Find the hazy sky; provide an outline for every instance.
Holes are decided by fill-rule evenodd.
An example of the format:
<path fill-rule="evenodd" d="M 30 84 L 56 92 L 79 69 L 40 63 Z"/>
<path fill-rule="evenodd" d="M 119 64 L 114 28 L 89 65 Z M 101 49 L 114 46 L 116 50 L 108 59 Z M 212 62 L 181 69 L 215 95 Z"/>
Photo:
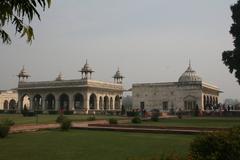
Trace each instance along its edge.
<path fill-rule="evenodd" d="M 6 45 L 0 44 L 0 72 L 1 78 L 0 85 L 0 89 L 9 89 L 17 86 L 17 79 L 16 75 L 24 64 L 31 75 L 31 81 L 46 80 L 54 80 L 59 72 L 63 72 L 65 79 L 76 79 L 82 76 L 78 72 L 82 67 L 87 59 L 92 68 L 96 71 L 93 76 L 96 80 L 112 81 L 112 77 L 119 66 L 125 77 L 124 84 L 126 89 L 130 88 L 132 83 L 145 82 L 162 82 L 177 81 L 179 77 L 186 69 L 188 64 L 188 60 L 191 59 L 193 69 L 202 77 L 204 81 L 217 85 L 224 92 L 221 96 L 221 99 L 231 97 L 240 99 L 240 87 L 233 75 L 230 74 L 224 65 L 221 60 L 221 54 L 224 50 L 233 49 L 232 38 L 228 31 L 232 23 L 230 5 L 236 2 L 236 0 L 67 0 L 55 0 L 52 4 L 51 8 L 41 14 L 42 20 L 33 23 L 35 31 L 35 39 L 31 46 L 25 43 L 25 40 L 14 36 L 12 45 Z"/>

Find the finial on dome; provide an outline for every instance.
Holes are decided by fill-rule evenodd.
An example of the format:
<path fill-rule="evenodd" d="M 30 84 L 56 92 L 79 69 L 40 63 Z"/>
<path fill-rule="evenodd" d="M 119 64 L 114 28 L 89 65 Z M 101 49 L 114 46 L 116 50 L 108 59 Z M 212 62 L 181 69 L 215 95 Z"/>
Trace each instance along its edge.
<path fill-rule="evenodd" d="M 192 70 L 190 69 L 192 69 L 191 63 L 191 59 L 189 59 L 189 64 L 188 69 Z"/>

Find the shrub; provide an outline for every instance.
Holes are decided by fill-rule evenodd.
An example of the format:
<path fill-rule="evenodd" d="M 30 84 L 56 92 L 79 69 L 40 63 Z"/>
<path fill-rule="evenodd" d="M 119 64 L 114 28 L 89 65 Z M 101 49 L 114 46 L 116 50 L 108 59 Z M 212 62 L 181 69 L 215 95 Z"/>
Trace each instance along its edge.
<path fill-rule="evenodd" d="M 11 126 L 15 124 L 14 123 L 12 120 L 6 119 L 4 121 L 3 119 L 0 123 L 0 138 L 5 138 L 8 134 Z"/>
<path fill-rule="evenodd" d="M 134 117 L 132 120 L 132 123 L 138 124 L 142 122 L 143 121 L 139 118 L 141 117 L 136 116 L 138 117 Z"/>
<path fill-rule="evenodd" d="M 159 121 L 159 117 L 160 113 L 159 110 L 156 109 L 152 110 L 151 119 L 151 120 L 156 122 Z"/>
<path fill-rule="evenodd" d="M 51 115 L 54 115 L 58 114 L 58 111 L 54 110 L 50 110 L 47 112 Z"/>
<path fill-rule="evenodd" d="M 118 120 L 115 118 L 110 118 L 109 120 L 109 124 L 118 124 Z"/>
<path fill-rule="evenodd" d="M 56 120 L 57 123 L 62 123 L 64 119 L 68 118 L 62 115 L 59 115 Z"/>
<path fill-rule="evenodd" d="M 0 110 L 0 114 L 4 113 L 4 110 Z"/>
<path fill-rule="evenodd" d="M 190 156 L 191 156 L 193 160 L 239 160 L 240 154 L 240 127 L 237 127 L 233 128 L 228 131 L 222 131 L 205 134 L 199 136 L 194 139 L 190 146 Z"/>
<path fill-rule="evenodd" d="M 61 123 L 61 130 L 64 131 L 68 131 L 71 127 L 71 120 L 67 118 L 66 119 L 65 117 Z"/>
<path fill-rule="evenodd" d="M 95 121 L 96 119 L 97 118 L 93 115 L 91 116 L 90 116 L 86 119 L 89 121 Z"/>
<path fill-rule="evenodd" d="M 2 121 L 3 123 L 9 126 L 12 126 L 16 123 L 14 121 L 9 119 L 6 119 Z"/>
<path fill-rule="evenodd" d="M 178 118 L 181 119 L 182 119 L 183 113 L 181 109 L 178 109 L 180 110 L 176 113 Z"/>

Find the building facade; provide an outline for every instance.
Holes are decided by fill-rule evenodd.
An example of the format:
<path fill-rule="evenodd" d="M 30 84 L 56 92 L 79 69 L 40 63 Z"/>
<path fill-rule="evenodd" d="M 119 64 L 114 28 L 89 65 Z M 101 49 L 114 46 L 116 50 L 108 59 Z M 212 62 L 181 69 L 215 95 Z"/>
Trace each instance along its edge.
<path fill-rule="evenodd" d="M 0 91 L 0 110 L 5 110 L 3 111 L 12 110 L 16 110 L 17 106 L 18 98 L 17 91 L 15 90 L 3 90 L 5 91 Z"/>
<path fill-rule="evenodd" d="M 191 111 L 197 107 L 201 110 L 205 110 L 213 106 L 218 104 L 219 94 L 221 92 L 218 87 L 202 81 L 201 77 L 198 76 L 196 72 L 192 68 L 190 63 L 187 69 L 181 76 L 177 82 L 157 83 L 147 83 L 133 84 L 132 88 L 133 100 L 133 109 L 144 109 L 150 111 L 153 109 L 157 109 L 163 112 L 177 111 L 180 109 L 184 111 Z"/>
<path fill-rule="evenodd" d="M 80 71 L 82 75 L 82 79 L 68 80 L 64 80 L 61 72 L 54 81 L 30 82 L 27 80 L 29 76 L 24 68 L 20 72 L 18 75 L 19 79 L 18 87 L 17 91 L 18 91 L 19 106 L 19 110 L 26 108 L 32 110 L 38 110 L 46 112 L 49 111 L 59 111 L 57 110 L 73 111 L 76 113 L 86 113 L 102 111 L 120 111 L 122 106 L 122 102 L 123 88 L 122 81 L 123 77 L 118 69 L 114 77 L 114 82 L 112 83 L 93 80 L 91 79 L 94 72 L 91 68 L 87 62 Z M 27 105 L 25 102 L 26 99 L 30 101 Z"/>

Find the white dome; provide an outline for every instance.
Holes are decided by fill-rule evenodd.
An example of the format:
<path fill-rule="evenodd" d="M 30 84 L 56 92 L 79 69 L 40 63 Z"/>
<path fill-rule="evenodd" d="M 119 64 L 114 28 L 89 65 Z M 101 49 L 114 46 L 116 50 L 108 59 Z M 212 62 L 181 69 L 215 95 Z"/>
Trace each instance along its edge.
<path fill-rule="evenodd" d="M 189 66 L 185 72 L 181 75 L 178 81 L 179 82 L 197 82 L 202 81 L 202 78 L 199 76 L 198 76 L 196 72 L 192 69 L 191 64 L 189 64 Z"/>

